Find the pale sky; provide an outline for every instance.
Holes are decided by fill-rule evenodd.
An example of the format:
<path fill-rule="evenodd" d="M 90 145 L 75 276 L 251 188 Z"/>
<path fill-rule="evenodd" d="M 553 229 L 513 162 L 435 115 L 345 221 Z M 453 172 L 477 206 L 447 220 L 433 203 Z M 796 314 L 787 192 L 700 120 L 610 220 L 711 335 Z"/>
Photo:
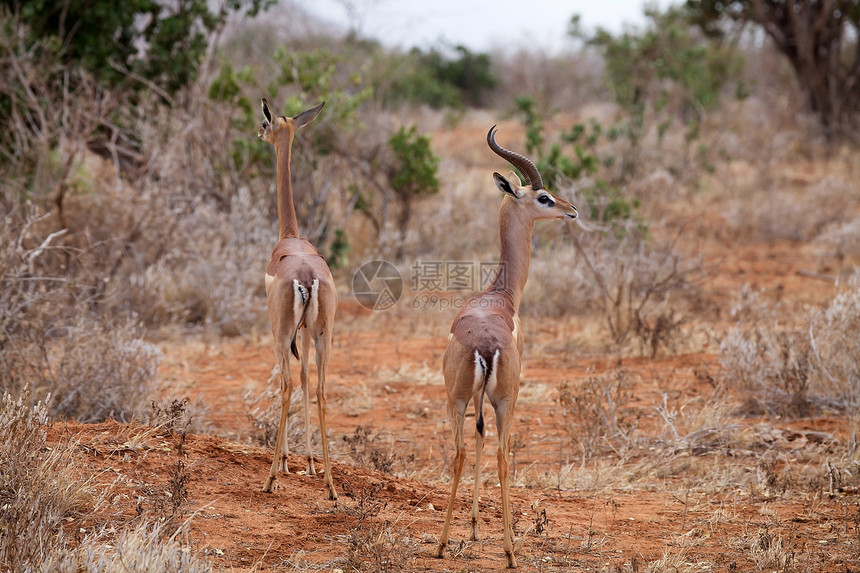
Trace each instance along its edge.
<path fill-rule="evenodd" d="M 350 0 L 316 0 L 312 2 L 300 2 L 303 9 L 346 30 L 353 26 L 358 28 L 362 36 L 376 38 L 386 46 L 408 48 L 415 46 L 426 48 L 442 40 L 454 45 L 462 44 L 474 51 L 527 47 L 553 52 L 564 48 L 570 41 L 565 34 L 572 14 L 580 14 L 582 27 L 587 31 L 592 31 L 599 26 L 619 33 L 625 25 L 641 26 L 644 22 L 643 6 L 656 3 L 652 0 Z M 662 9 L 683 0 L 658 0 L 656 4 Z"/>

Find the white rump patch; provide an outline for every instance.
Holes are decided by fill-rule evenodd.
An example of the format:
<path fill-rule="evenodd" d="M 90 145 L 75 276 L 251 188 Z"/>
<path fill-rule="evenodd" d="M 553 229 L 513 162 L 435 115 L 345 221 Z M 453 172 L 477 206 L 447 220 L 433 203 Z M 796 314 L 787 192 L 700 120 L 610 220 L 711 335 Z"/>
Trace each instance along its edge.
<path fill-rule="evenodd" d="M 512 334 L 514 342 L 517 343 L 517 338 L 519 331 L 520 325 L 520 321 L 518 315 L 519 314 L 514 314 L 513 317 L 513 321 L 514 327 L 512 331 Z"/>
<path fill-rule="evenodd" d="M 498 366 L 500 355 L 500 350 L 496 350 L 493 357 L 492 362 L 492 368 L 489 377 L 487 381 L 486 390 L 485 390 L 488 395 L 492 395 L 495 389 L 497 382 L 497 376 Z"/>
<path fill-rule="evenodd" d="M 477 393 L 483 385 L 485 373 L 488 371 L 488 366 L 484 358 L 482 358 L 476 349 L 475 354 L 475 373 L 473 394 Z M 497 369 L 500 356 L 500 351 L 496 350 L 493 357 L 491 367 L 489 368 L 490 374 L 487 380 L 485 392 L 489 393 L 495 388 L 497 379 Z"/>
<path fill-rule="evenodd" d="M 317 318 L 319 309 L 319 279 L 314 279 L 311 288 L 310 297 L 308 302 L 310 306 L 307 311 L 306 316 L 306 321 L 310 323 L 315 322 Z"/>
<path fill-rule="evenodd" d="M 475 369 L 473 395 L 483 386 L 484 375 L 487 369 L 487 364 L 483 357 L 482 358 L 477 350 L 475 352 Z"/>

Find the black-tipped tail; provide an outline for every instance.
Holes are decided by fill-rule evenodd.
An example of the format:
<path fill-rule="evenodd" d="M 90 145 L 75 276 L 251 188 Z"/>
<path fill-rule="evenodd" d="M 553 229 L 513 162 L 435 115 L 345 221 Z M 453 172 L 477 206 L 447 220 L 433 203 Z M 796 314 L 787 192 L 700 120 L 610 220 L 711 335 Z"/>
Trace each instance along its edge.
<path fill-rule="evenodd" d="M 294 280 L 295 289 L 294 296 L 300 296 L 303 309 L 301 314 L 298 319 L 295 330 L 292 337 L 290 348 L 293 355 L 297 360 L 300 359 L 296 344 L 296 339 L 299 331 L 305 324 L 305 318 L 307 314 L 312 293 L 312 290 L 298 282 L 298 280 Z"/>
<path fill-rule="evenodd" d="M 477 411 L 476 430 L 479 435 L 483 437 L 485 426 L 483 414 L 483 399 L 486 389 L 488 381 L 491 377 L 494 364 L 492 357 L 489 361 L 477 351 L 475 353 L 476 367 L 476 377 L 478 376 L 477 369 L 480 369 L 481 385 L 481 390 L 477 398 Z"/>

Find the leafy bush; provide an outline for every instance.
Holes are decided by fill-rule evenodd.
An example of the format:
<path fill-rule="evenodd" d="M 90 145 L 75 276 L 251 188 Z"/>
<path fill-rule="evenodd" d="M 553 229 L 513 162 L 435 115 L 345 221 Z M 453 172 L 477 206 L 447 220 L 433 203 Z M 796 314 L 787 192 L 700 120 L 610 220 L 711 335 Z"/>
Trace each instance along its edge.
<path fill-rule="evenodd" d="M 408 128 L 402 127 L 389 139 L 388 144 L 393 155 L 393 160 L 388 176 L 390 184 L 400 203 L 401 210 L 398 224 L 401 240 L 396 256 L 401 259 L 403 255 L 402 247 L 412 214 L 413 201 L 439 192 L 439 181 L 437 175 L 439 160 L 430 147 L 430 137 L 423 135 L 419 135 L 415 126 Z"/>
<path fill-rule="evenodd" d="M 577 123 L 568 130 L 560 133 L 558 140 L 546 147 L 543 120 L 536 110 L 535 100 L 529 96 L 519 96 L 516 101 L 518 109 L 523 115 L 526 131 L 526 153 L 537 158 L 535 162 L 547 188 L 556 189 L 572 186 L 574 182 L 581 182 L 579 193 L 585 204 L 579 202 L 578 207 L 592 221 L 611 224 L 617 227 L 638 219 L 639 200 L 635 198 L 626 197 L 621 189 L 626 181 L 626 175 L 615 170 L 616 158 L 614 154 L 598 148 L 598 144 L 617 139 L 620 132 L 618 128 L 605 129 L 599 122 L 592 120 L 589 124 Z M 639 224 L 645 225 L 640 219 Z"/>
<path fill-rule="evenodd" d="M 11 6 L 17 18 L 30 29 L 29 40 L 34 43 L 43 41 L 62 46 L 63 61 L 79 66 L 109 85 L 125 85 L 138 89 L 153 85 L 172 93 L 194 81 L 200 64 L 208 47 L 208 36 L 224 25 L 230 12 L 238 12 L 252 16 L 273 4 L 273 0 L 231 0 L 222 4 L 218 12 L 212 12 L 204 0 L 185 0 L 175 3 L 146 0 L 127 0 L 121 4 L 111 0 L 67 1 L 60 10 L 53 1 L 33 0 L 21 4 L 16 0 L 11 0 L 6 3 Z"/>
<path fill-rule="evenodd" d="M 625 109 L 632 110 L 647 102 L 659 109 L 669 105 L 684 121 L 697 119 L 701 109 L 714 106 L 724 85 L 740 72 L 741 62 L 739 54 L 729 45 L 711 42 L 696 31 L 684 10 L 672 7 L 664 12 L 649 7 L 645 12 L 648 22 L 644 30 L 628 30 L 616 36 L 601 28 L 587 41 L 600 50 L 606 62 L 607 82 L 615 100 Z"/>
<path fill-rule="evenodd" d="M 481 107 L 487 103 L 489 93 L 497 86 L 498 82 L 492 72 L 492 59 L 488 54 L 471 52 L 468 48 L 460 45 L 453 48 L 457 57 L 447 57 L 438 49 L 434 48 L 425 53 L 415 47 L 407 57 L 412 63 L 412 72 L 400 74 L 393 82 L 387 95 L 389 103 L 404 101 L 415 103 L 424 103 L 435 109 L 444 107 L 461 108 L 464 104 L 473 107 Z"/>
<path fill-rule="evenodd" d="M 714 42 L 696 30 L 684 9 L 672 7 L 663 12 L 656 8 L 645 9 L 648 22 L 643 30 L 629 29 L 616 36 L 601 28 L 592 35 L 584 34 L 578 25 L 572 25 L 570 34 L 586 41 L 600 52 L 605 63 L 605 80 L 614 100 L 627 115 L 612 131 L 627 142 L 629 148 L 618 159 L 622 177 L 634 176 L 639 169 L 645 138 L 652 131 L 656 132 L 658 147 L 672 125 L 678 122 L 685 127 L 686 156 L 691 155 L 689 148 L 699 137 L 706 110 L 714 106 L 726 85 L 738 77 L 743 65 L 741 57 L 733 45 Z"/>

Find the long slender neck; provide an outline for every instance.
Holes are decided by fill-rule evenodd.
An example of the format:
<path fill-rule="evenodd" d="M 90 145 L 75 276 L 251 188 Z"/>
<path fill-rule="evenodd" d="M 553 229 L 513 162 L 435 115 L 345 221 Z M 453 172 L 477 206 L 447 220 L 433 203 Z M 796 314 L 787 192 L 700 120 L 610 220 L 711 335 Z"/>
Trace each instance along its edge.
<path fill-rule="evenodd" d="M 287 139 L 275 146 L 277 165 L 277 189 L 279 232 L 279 239 L 299 236 L 299 231 L 293 198 L 291 182 L 291 140 Z"/>
<path fill-rule="evenodd" d="M 502 203 L 499 219 L 501 249 L 499 271 L 487 291 L 503 292 L 508 293 L 512 298 L 515 311 L 519 308 L 529 271 L 531 244 L 531 238 L 534 222 L 531 218 L 518 213 L 514 203 L 506 198 Z"/>

